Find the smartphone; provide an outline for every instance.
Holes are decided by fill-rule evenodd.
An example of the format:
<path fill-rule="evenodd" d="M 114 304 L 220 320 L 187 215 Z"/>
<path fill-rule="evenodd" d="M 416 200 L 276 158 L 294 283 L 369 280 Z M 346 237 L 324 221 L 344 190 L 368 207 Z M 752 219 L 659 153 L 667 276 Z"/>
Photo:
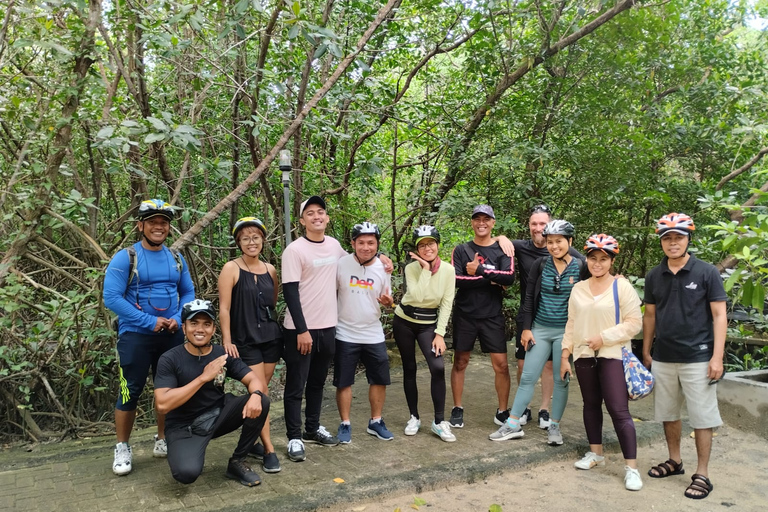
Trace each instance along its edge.
<path fill-rule="evenodd" d="M 566 384 L 569 384 L 570 382 L 570 372 L 566 372 L 563 379 Z"/>

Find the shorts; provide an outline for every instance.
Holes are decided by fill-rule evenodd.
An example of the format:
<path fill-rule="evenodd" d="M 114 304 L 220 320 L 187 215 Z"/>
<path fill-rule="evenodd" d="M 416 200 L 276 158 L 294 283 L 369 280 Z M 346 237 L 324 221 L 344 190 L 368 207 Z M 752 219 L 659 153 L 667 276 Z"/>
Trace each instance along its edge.
<path fill-rule="evenodd" d="M 516 324 L 516 344 L 515 355 L 516 359 L 524 361 L 527 353 L 521 342 L 521 335 L 523 330 L 523 326 L 522 322 L 517 321 Z M 548 358 L 548 361 L 553 361 L 553 356 L 551 353 Z"/>
<path fill-rule="evenodd" d="M 150 334 L 144 334 L 133 332 L 124 332 L 119 336 L 117 344 L 117 351 L 120 376 L 120 387 L 115 409 L 125 411 L 131 411 L 135 410 L 144 387 L 151 367 L 153 379 L 156 374 L 158 360 L 163 353 L 183 343 L 184 335 L 180 328 L 176 333 Z"/>
<path fill-rule="evenodd" d="M 334 370 L 333 385 L 338 388 L 345 388 L 354 384 L 357 362 L 362 361 L 366 370 L 366 375 L 369 385 L 391 385 L 389 361 L 385 342 L 370 344 L 349 342 L 336 339 L 336 348 L 334 360 Z"/>
<path fill-rule="evenodd" d="M 282 337 L 271 341 L 257 344 L 248 344 L 237 347 L 241 360 L 250 367 L 258 364 L 265 363 L 270 364 L 278 362 L 282 355 L 284 343 Z"/>
<path fill-rule="evenodd" d="M 479 338 L 480 342 L 480 346 L 483 353 L 507 353 L 507 338 L 505 328 L 505 321 L 503 315 L 499 315 L 495 317 L 477 319 L 464 316 L 457 312 L 454 312 L 453 321 L 453 347 L 455 351 L 464 352 L 469 352 L 474 348 L 475 340 Z"/>
<path fill-rule="evenodd" d="M 680 420 L 682 404 L 685 398 L 690 424 L 695 429 L 704 429 L 718 427 L 722 424 L 718 406 L 716 385 L 708 385 L 710 380 L 707 376 L 708 362 L 688 363 L 668 363 L 653 361 L 651 371 L 655 379 L 654 394 L 655 416 L 656 421 L 668 422 Z"/>

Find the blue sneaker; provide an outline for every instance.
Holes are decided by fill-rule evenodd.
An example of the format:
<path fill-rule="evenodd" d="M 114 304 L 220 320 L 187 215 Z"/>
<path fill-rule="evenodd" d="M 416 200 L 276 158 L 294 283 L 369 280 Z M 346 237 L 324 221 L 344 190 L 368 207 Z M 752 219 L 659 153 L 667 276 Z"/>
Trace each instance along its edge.
<path fill-rule="evenodd" d="M 349 424 L 340 423 L 338 428 L 337 437 L 339 440 L 340 444 L 347 444 L 351 443 L 351 425 Z"/>
<path fill-rule="evenodd" d="M 393 439 L 393 435 L 386 427 L 383 418 L 376 422 L 370 420 L 366 431 L 369 434 L 377 437 L 378 439 L 388 441 Z"/>

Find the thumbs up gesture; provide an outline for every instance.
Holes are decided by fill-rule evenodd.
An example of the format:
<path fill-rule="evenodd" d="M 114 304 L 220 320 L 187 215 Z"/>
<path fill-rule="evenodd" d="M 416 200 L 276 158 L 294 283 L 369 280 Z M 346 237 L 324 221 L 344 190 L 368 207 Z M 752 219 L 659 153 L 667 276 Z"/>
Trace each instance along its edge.
<path fill-rule="evenodd" d="M 468 275 L 472 276 L 476 275 L 477 269 L 480 265 L 479 254 L 476 252 L 473 260 L 467 263 L 466 267 L 467 273 Z"/>

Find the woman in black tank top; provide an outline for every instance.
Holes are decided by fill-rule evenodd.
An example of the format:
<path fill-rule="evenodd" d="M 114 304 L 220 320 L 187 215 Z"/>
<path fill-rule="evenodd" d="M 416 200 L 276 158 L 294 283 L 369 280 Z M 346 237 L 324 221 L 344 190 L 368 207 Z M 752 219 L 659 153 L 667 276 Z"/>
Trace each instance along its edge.
<path fill-rule="evenodd" d="M 279 284 L 274 266 L 259 259 L 266 239 L 266 229 L 261 221 L 253 217 L 245 217 L 236 223 L 232 233 L 241 252 L 239 257 L 225 264 L 219 276 L 218 285 L 220 304 L 220 320 L 223 346 L 229 357 L 239 357 L 254 371 L 263 387 L 262 392 L 267 393 L 267 385 L 271 379 L 282 351 L 282 333 L 276 317 L 275 309 Z M 255 445 L 251 454 L 263 457 L 263 467 L 266 472 L 278 472 L 281 468 L 271 441 L 269 429 L 269 418 L 260 433 L 264 446 Z"/>

